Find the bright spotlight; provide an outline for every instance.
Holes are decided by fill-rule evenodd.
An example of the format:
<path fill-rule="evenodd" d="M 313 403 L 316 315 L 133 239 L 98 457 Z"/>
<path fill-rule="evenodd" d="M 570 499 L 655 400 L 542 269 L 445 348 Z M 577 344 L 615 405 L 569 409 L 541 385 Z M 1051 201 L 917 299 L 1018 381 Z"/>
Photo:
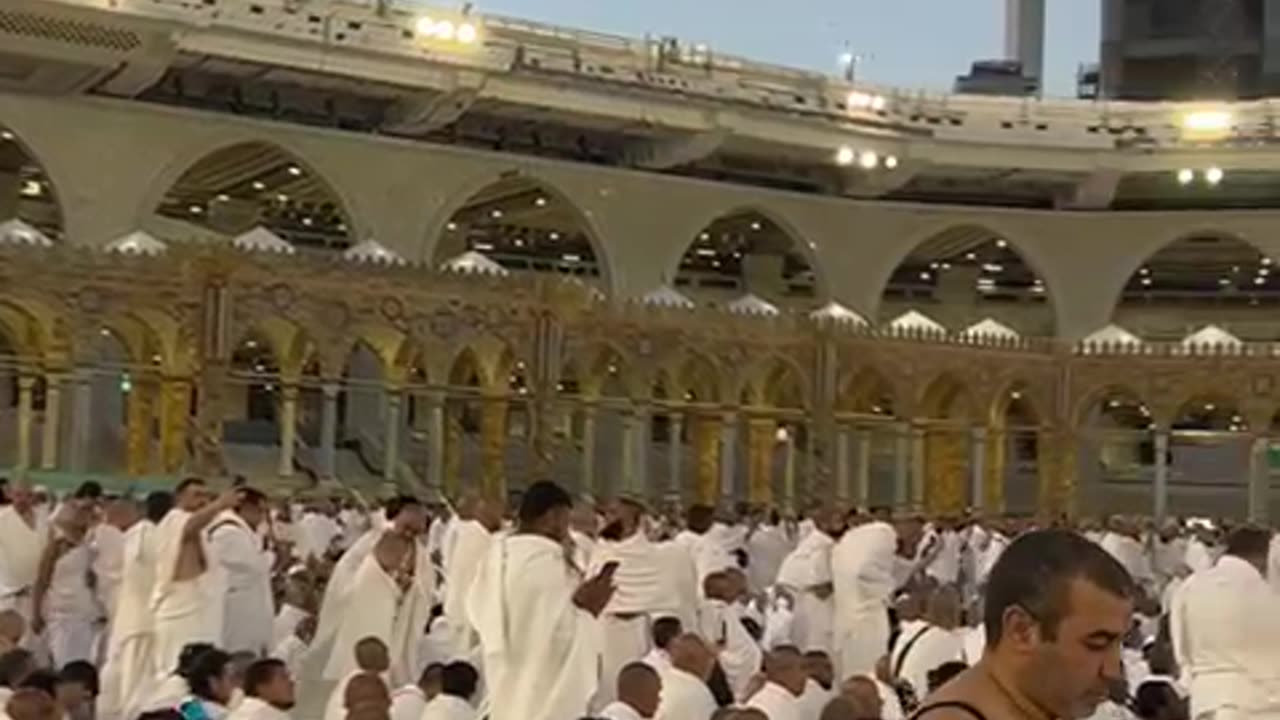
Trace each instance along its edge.
<path fill-rule="evenodd" d="M 890 155 L 885 158 L 884 163 L 885 168 L 892 170 L 896 168 L 899 164 L 899 161 L 897 157 L 892 155 Z"/>
<path fill-rule="evenodd" d="M 1221 168 L 1215 167 L 1211 167 L 1205 171 L 1205 180 L 1210 185 L 1217 185 L 1224 179 L 1224 172 Z"/>
<path fill-rule="evenodd" d="M 1187 185 L 1193 182 L 1195 175 L 1194 170 L 1187 168 L 1177 171 L 1177 181 L 1182 185 Z"/>
<path fill-rule="evenodd" d="M 469 23 L 464 23 L 457 28 L 457 40 L 464 44 L 470 44 L 475 42 L 477 38 L 477 31 L 475 26 Z"/>
<path fill-rule="evenodd" d="M 1233 115 L 1229 112 L 1222 110 L 1204 110 L 1189 113 L 1183 117 L 1183 126 L 1184 130 L 1195 133 L 1221 133 L 1230 129 L 1234 120 Z"/>
<path fill-rule="evenodd" d="M 846 167 L 852 165 L 856 159 L 856 155 L 853 149 L 847 146 L 842 146 L 837 151 L 835 157 L 835 161 L 838 166 Z"/>
<path fill-rule="evenodd" d="M 873 151 L 863 151 L 858 157 L 858 162 L 861 167 L 868 170 L 874 169 L 879 166 L 880 160 L 878 154 Z"/>
<path fill-rule="evenodd" d="M 443 20 L 435 24 L 435 37 L 441 40 L 449 41 L 454 39 L 456 31 L 455 25 L 451 22 L 447 20 Z"/>
<path fill-rule="evenodd" d="M 434 35 L 436 27 L 434 20 L 428 16 L 422 16 L 416 21 L 415 28 L 416 34 L 422 37 L 430 37 Z"/>
<path fill-rule="evenodd" d="M 870 101 L 869 105 L 872 110 L 878 112 L 884 110 L 887 104 L 886 99 L 882 96 L 873 96 Z"/>
<path fill-rule="evenodd" d="M 850 108 L 857 109 L 865 109 L 871 106 L 872 102 L 872 96 L 864 92 L 856 91 L 852 91 L 848 96 L 847 103 Z"/>

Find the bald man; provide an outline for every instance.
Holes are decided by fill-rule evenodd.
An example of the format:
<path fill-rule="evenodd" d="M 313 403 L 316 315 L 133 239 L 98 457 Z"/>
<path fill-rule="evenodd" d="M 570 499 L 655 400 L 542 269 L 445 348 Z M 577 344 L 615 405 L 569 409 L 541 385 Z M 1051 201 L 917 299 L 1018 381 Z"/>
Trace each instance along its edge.
<path fill-rule="evenodd" d="M 764 668 L 766 681 L 762 688 L 753 695 L 747 703 L 747 708 L 755 708 L 764 712 L 770 720 L 809 720 L 801 717 L 800 697 L 803 693 L 808 678 L 804 665 L 802 654 L 794 646 L 782 646 L 771 651 L 764 660 Z"/>
<path fill-rule="evenodd" d="M 618 675 L 616 687 L 616 700 L 604 708 L 598 716 L 604 720 L 651 720 L 657 712 L 662 690 L 662 683 L 657 672 L 649 665 L 642 662 L 632 662 L 622 668 Z"/>
<path fill-rule="evenodd" d="M 717 705 L 707 685 L 707 681 L 715 665 L 715 654 L 698 635 L 689 633 L 681 636 L 672 641 L 669 649 L 672 666 L 662 677 L 661 699 L 655 717 L 659 720 L 709 720 L 716 711 Z"/>
<path fill-rule="evenodd" d="M 348 720 L 389 720 L 391 703 L 389 691 L 384 681 L 378 675 L 370 673 L 359 673 L 350 679 L 343 692 L 344 717 Z"/>
<path fill-rule="evenodd" d="M 883 705 L 878 686 L 873 679 L 863 676 L 855 676 L 846 680 L 841 687 L 840 697 L 849 702 L 856 710 L 855 717 L 864 718 L 880 718 L 883 710 Z"/>
<path fill-rule="evenodd" d="M 59 720 L 59 711 L 52 697 L 43 691 L 25 687 L 14 692 L 3 709 L 10 720 Z"/>

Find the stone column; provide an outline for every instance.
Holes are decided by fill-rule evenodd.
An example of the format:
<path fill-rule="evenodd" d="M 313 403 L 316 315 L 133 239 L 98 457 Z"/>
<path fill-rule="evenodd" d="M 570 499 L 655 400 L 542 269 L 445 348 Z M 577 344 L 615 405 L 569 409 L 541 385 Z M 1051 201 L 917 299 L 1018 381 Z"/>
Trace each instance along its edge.
<path fill-rule="evenodd" d="M 723 500 L 732 502 L 736 487 L 735 476 L 737 437 L 737 415 L 732 411 L 724 413 L 721 429 L 720 446 L 720 495 Z"/>
<path fill-rule="evenodd" d="M 398 476 L 397 469 L 399 462 L 399 440 L 401 421 L 401 410 L 403 402 L 403 394 L 398 390 L 387 389 L 386 394 L 386 404 L 383 468 L 383 479 L 387 482 L 394 482 Z"/>
<path fill-rule="evenodd" d="M 634 493 L 636 484 L 637 464 L 636 452 L 639 446 L 638 429 L 634 412 L 629 408 L 621 412 L 619 425 L 620 439 L 620 478 L 622 491 L 626 493 Z"/>
<path fill-rule="evenodd" d="M 431 392 L 426 395 L 427 414 L 428 418 L 427 439 L 429 448 L 427 472 L 427 481 L 429 486 L 438 490 L 443 490 L 445 483 L 444 475 L 446 439 L 445 434 L 445 424 L 444 397 L 439 392 Z"/>
<path fill-rule="evenodd" d="M 668 454 L 668 487 L 673 497 L 682 500 L 681 483 L 682 457 L 683 447 L 682 441 L 683 427 L 683 414 L 676 412 L 669 414 L 668 435 L 669 439 Z"/>
<path fill-rule="evenodd" d="M 480 421 L 481 485 L 483 494 L 492 500 L 506 501 L 505 456 L 507 436 L 507 415 L 508 403 L 504 398 L 483 398 Z"/>
<path fill-rule="evenodd" d="M 278 475 L 283 478 L 293 477 L 294 472 L 294 466 L 297 425 L 297 405 L 299 390 L 296 384 L 282 384 L 279 420 L 280 426 L 280 449 Z"/>
<path fill-rule="evenodd" d="M 62 376 L 55 374 L 47 374 L 46 379 L 46 397 L 41 452 L 41 470 L 53 470 L 57 468 L 61 425 L 61 392 Z"/>
<path fill-rule="evenodd" d="M 794 512 L 796 496 L 795 478 L 796 470 L 796 446 L 795 431 L 792 429 L 787 432 L 783 447 L 784 457 L 784 498 L 785 508 L 788 513 Z M 770 466 L 772 469 L 772 457 L 770 453 Z"/>
<path fill-rule="evenodd" d="M 1250 464 L 1248 502 L 1248 519 L 1253 523 L 1264 525 L 1269 522 L 1270 490 L 1270 471 L 1268 453 L 1271 440 L 1266 436 L 1252 437 L 1250 445 Z"/>
<path fill-rule="evenodd" d="M 190 423 L 192 381 L 187 378 L 167 378 L 162 381 L 159 407 L 160 427 L 160 466 L 163 473 L 168 474 L 176 473 L 183 467 L 186 457 Z"/>
<path fill-rule="evenodd" d="M 895 463 L 894 482 L 894 505 L 896 509 L 901 510 L 905 509 L 911 501 L 911 429 L 909 423 L 900 422 L 893 425 L 894 435 Z"/>
<path fill-rule="evenodd" d="M 985 508 L 986 472 L 985 462 L 987 439 L 987 431 L 985 427 L 978 426 L 971 429 L 970 438 L 970 476 L 969 505 L 976 510 L 980 511 Z"/>
<path fill-rule="evenodd" d="M 911 465 L 912 465 L 910 502 L 913 512 L 923 512 L 925 505 L 927 477 L 929 469 L 926 462 L 925 443 L 926 438 L 925 429 L 920 426 L 913 426 L 910 431 L 911 443 Z"/>
<path fill-rule="evenodd" d="M 322 403 L 321 426 L 319 454 L 319 474 L 323 479 L 330 480 L 336 478 L 336 450 L 338 419 L 338 399 L 341 388 L 335 383 L 327 383 L 322 386 Z"/>
<path fill-rule="evenodd" d="M 751 503 L 759 505 L 768 505 L 773 503 L 773 454 L 777 442 L 778 426 L 771 418 L 754 417 L 747 421 L 747 463 L 748 486 L 747 498 Z"/>
<path fill-rule="evenodd" d="M 848 428 L 843 426 L 838 426 L 836 430 L 836 450 L 835 454 L 836 476 L 836 498 L 840 504 L 847 505 L 851 499 L 851 475 L 850 448 L 850 432 Z"/>
<path fill-rule="evenodd" d="M 860 429 L 856 432 L 857 448 L 857 459 L 853 499 L 858 507 L 866 508 L 870 501 L 870 479 L 872 444 L 873 437 L 871 429 Z"/>
<path fill-rule="evenodd" d="M 1154 431 L 1153 439 L 1154 453 L 1154 481 L 1153 514 L 1157 526 L 1162 525 L 1167 513 L 1168 495 L 1168 455 L 1170 436 L 1168 429 L 1161 427 Z"/>
<path fill-rule="evenodd" d="M 646 497 L 650 489 L 649 466 L 649 451 L 652 445 L 652 423 L 650 411 L 647 407 L 641 407 L 636 410 L 634 420 L 634 435 L 635 441 L 633 449 L 635 460 L 635 466 L 632 476 L 633 491 Z"/>
<path fill-rule="evenodd" d="M 18 379 L 17 434 L 17 459 L 15 466 L 18 471 L 25 471 L 31 466 L 31 438 L 33 419 L 33 391 L 37 380 L 34 376 L 23 375 Z"/>
<path fill-rule="evenodd" d="M 70 441 L 70 457 L 69 466 L 72 471 L 83 472 L 88 468 L 92 431 L 92 376 L 85 371 L 75 374 L 73 381 L 72 411 Z"/>
<path fill-rule="evenodd" d="M 580 458 L 581 466 L 581 485 L 584 492 L 589 494 L 595 492 L 597 409 L 592 405 L 583 405 L 581 452 Z"/>
<path fill-rule="evenodd" d="M 693 429 L 693 440 L 695 460 L 696 502 L 715 505 L 719 498 L 722 481 L 721 471 L 723 423 L 721 415 L 700 415 L 695 417 Z"/>

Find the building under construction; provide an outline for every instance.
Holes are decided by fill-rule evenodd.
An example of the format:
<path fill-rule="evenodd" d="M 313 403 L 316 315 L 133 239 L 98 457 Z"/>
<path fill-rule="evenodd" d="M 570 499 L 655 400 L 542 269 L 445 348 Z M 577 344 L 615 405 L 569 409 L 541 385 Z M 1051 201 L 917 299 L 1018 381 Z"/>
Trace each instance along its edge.
<path fill-rule="evenodd" d="M 1101 64 L 1100 87 L 1102 96 L 1129 99 L 1208 99 L 1251 98 L 1280 95 L 1280 0 L 1102 0 Z"/>

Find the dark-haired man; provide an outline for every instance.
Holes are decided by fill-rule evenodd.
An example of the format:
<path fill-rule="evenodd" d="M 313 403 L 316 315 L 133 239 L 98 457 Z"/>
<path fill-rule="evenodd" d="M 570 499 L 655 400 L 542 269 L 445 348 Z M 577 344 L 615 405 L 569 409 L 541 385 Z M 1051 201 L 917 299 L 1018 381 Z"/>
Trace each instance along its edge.
<path fill-rule="evenodd" d="M 1122 640 L 1128 630 L 1134 606 L 1132 580 L 1122 566 L 1101 547 L 1074 532 L 1049 530 L 1026 533 L 1010 544 L 993 567 L 987 582 L 984 618 L 987 646 L 982 660 L 926 699 L 915 717 L 925 720 L 991 720 L 1089 717 L 1123 677 L 1120 656 Z"/>
<path fill-rule="evenodd" d="M 522 498 L 515 535 L 495 540 L 478 569 L 466 605 L 468 618 L 479 634 L 491 696 L 503 699 L 491 709 L 491 720 L 559 720 L 583 716 L 597 685 L 599 669 L 598 627 L 596 619 L 613 595 L 612 575 L 618 566 L 606 566 L 600 573 L 585 581 L 567 558 L 565 548 L 572 505 L 571 496 L 553 482 L 539 482 L 529 487 Z"/>
<path fill-rule="evenodd" d="M 1265 576 L 1272 536 L 1271 530 L 1248 526 L 1235 529 L 1228 535 L 1225 553 L 1212 568 L 1193 575 L 1174 598 L 1169 627 L 1175 656 L 1189 682 L 1191 717 L 1216 719 L 1280 717 L 1280 616 Z"/>
<path fill-rule="evenodd" d="M 334 644 L 325 671 L 326 679 L 337 680 L 347 676 L 354 670 L 354 659 L 348 650 L 363 637 L 377 637 L 386 644 L 390 655 L 390 681 L 394 687 L 414 681 L 419 667 L 417 655 L 418 642 L 429 621 L 434 587 L 434 572 L 429 555 L 419 541 L 428 529 L 429 518 L 425 506 L 416 498 L 404 496 L 386 504 L 387 525 L 368 532 L 346 551 L 335 568 L 323 601 L 316 643 L 322 644 L 333 638 Z"/>
<path fill-rule="evenodd" d="M 260 531 L 267 519 L 267 498 L 261 491 L 247 487 L 240 487 L 241 494 L 235 508 L 223 511 L 207 530 L 209 551 L 212 559 L 221 569 L 225 584 L 221 647 L 230 652 L 246 651 L 263 656 L 270 648 L 274 616 L 271 577 L 275 556 L 265 545 Z"/>
<path fill-rule="evenodd" d="M 474 667 L 463 661 L 456 661 L 445 665 L 441 671 L 441 691 L 426 706 L 421 716 L 421 720 L 474 720 L 476 713 L 472 703 L 478 688 L 479 676 Z"/>
<path fill-rule="evenodd" d="M 228 716 L 226 720 L 285 720 L 289 718 L 288 712 L 295 706 L 295 684 L 284 663 L 275 659 L 264 659 L 253 662 L 244 673 L 243 686 L 245 697 L 238 707 Z"/>

